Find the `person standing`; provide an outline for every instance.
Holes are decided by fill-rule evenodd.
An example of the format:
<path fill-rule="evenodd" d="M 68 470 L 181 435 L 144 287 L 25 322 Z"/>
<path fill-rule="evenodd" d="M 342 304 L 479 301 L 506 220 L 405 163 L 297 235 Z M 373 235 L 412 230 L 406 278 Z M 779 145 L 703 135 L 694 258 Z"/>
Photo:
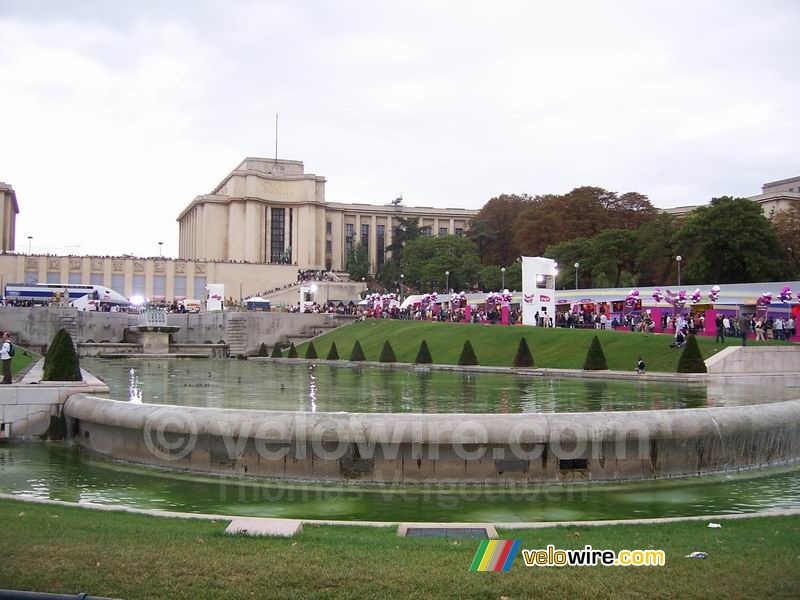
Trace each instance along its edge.
<path fill-rule="evenodd" d="M 720 341 L 718 342 L 724 343 L 725 339 L 725 331 L 723 319 L 722 315 L 717 314 L 715 318 L 716 335 L 715 342 Z"/>
<path fill-rule="evenodd" d="M 10 334 L 6 331 L 3 335 L 2 347 L 0 347 L 0 362 L 2 362 L 2 367 L 3 377 L 2 384 L 12 384 L 11 369 L 11 365 L 13 357 L 12 354 L 12 346 L 10 340 Z"/>
<path fill-rule="evenodd" d="M 742 338 L 742 346 L 746 346 L 747 339 L 747 335 L 750 327 L 750 321 L 748 317 L 743 314 L 738 319 L 740 334 Z"/>

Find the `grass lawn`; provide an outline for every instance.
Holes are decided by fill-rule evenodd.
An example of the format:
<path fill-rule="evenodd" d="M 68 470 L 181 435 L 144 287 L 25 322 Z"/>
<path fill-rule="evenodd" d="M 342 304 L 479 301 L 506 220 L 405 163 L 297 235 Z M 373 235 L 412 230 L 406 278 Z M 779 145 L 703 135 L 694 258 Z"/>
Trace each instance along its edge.
<path fill-rule="evenodd" d="M 19 373 L 23 372 L 26 369 L 33 363 L 41 358 L 39 354 L 17 345 L 15 355 L 12 361 L 12 375 L 15 376 Z"/>
<path fill-rule="evenodd" d="M 647 597 L 706 598 L 800 597 L 800 517 L 775 517 L 723 522 L 722 529 L 708 529 L 705 522 L 639 526 L 589 527 L 499 532 L 503 539 L 521 539 L 523 548 L 575 549 L 590 545 L 595 549 L 663 549 L 667 555 L 665 567 L 525 567 L 519 555 L 508 573 L 468 572 L 479 541 L 426 538 L 397 539 L 394 529 L 305 526 L 303 533 L 293 539 L 232 537 L 224 535 L 225 521 L 188 521 L 31 504 L 0 499 L 0 521 L 3 525 L 0 553 L 0 588 L 75 594 L 80 592 L 120 598 L 432 598 L 436 597 L 507 598 L 555 597 L 560 598 L 642 598 Z M 683 556 L 699 549 L 710 554 L 706 560 L 687 559 Z"/>
<path fill-rule="evenodd" d="M 319 358 L 326 357 L 334 341 L 341 359 L 348 359 L 356 338 L 360 341 L 367 360 L 377 361 L 384 342 L 389 339 L 399 362 L 413 362 L 423 338 L 427 341 L 434 362 L 441 364 L 457 364 L 465 340 L 470 340 L 480 364 L 490 366 L 512 366 L 520 337 L 525 336 L 534 356 L 535 367 L 581 369 L 593 336 L 598 335 L 611 370 L 634 371 L 637 356 L 642 356 L 649 371 L 675 372 L 681 350 L 668 347 L 674 338 L 668 334 L 652 334 L 645 337 L 642 333 L 514 326 L 461 324 L 371 319 L 339 328 L 313 341 Z M 697 341 L 705 359 L 726 347 L 742 344 L 740 338 L 726 338 L 725 344 L 716 344 L 713 337 L 698 336 Z M 304 358 L 306 343 L 298 346 L 299 355 Z M 785 344 L 788 342 L 770 341 L 765 344 Z M 748 339 L 748 345 L 755 345 L 755 341 Z"/>

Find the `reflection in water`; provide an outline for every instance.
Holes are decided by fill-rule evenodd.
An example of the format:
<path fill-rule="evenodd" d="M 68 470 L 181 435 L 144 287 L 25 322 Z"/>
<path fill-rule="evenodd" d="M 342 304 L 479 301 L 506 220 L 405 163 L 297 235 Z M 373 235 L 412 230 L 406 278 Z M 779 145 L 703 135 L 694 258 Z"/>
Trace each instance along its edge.
<path fill-rule="evenodd" d="M 79 449 L 51 443 L 0 446 L 0 492 L 75 502 L 81 501 L 130 507 L 232 515 L 319 519 L 383 520 L 502 522 L 574 519 L 597 520 L 753 512 L 766 510 L 800 508 L 800 468 L 767 471 L 760 474 L 722 476 L 617 485 L 512 488 L 506 489 L 465 488 L 461 490 L 426 488 L 395 490 L 333 485 L 299 486 L 156 472 L 88 459 Z"/>
<path fill-rule="evenodd" d="M 83 359 L 83 366 L 106 381 L 112 398 L 138 402 L 208 407 L 323 412 L 524 413 L 583 412 L 660 409 L 751 404 L 789 399 L 794 388 L 778 385 L 759 385 L 681 384 L 677 383 L 519 376 L 515 375 L 367 368 L 323 367 L 242 361 L 195 359 L 191 360 Z"/>

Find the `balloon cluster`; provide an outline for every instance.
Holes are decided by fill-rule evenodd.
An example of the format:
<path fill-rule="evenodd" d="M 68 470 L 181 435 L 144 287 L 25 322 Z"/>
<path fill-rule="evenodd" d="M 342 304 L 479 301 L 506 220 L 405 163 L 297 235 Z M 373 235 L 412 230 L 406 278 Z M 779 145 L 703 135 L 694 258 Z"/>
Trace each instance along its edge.
<path fill-rule="evenodd" d="M 397 295 L 394 293 L 385 294 L 380 296 L 380 303 L 384 308 L 388 308 L 391 304 L 391 302 L 397 300 Z"/>
<path fill-rule="evenodd" d="M 436 292 L 431 293 L 423 295 L 421 302 L 423 308 L 427 308 L 431 304 L 435 304 L 438 300 L 438 296 Z"/>
<path fill-rule="evenodd" d="M 664 300 L 664 296 L 659 288 L 655 288 L 653 292 L 652 291 L 652 296 L 656 303 L 659 303 Z"/>
<path fill-rule="evenodd" d="M 371 293 L 365 297 L 368 306 L 372 306 L 373 308 L 381 304 L 381 295 L 378 293 Z"/>
<path fill-rule="evenodd" d="M 786 285 L 781 291 L 779 297 L 782 302 L 787 303 L 792 302 L 793 295 L 790 287 Z"/>
<path fill-rule="evenodd" d="M 771 304 L 772 298 L 772 293 L 770 292 L 764 292 L 758 297 L 757 302 L 758 305 L 767 305 Z"/>
<path fill-rule="evenodd" d="M 712 303 L 716 303 L 719 297 L 720 289 L 719 285 L 714 285 L 711 289 L 708 294 L 709 301 Z"/>
<path fill-rule="evenodd" d="M 674 298 L 674 305 L 680 308 L 684 307 L 687 301 L 687 295 L 685 290 L 680 290 Z"/>
<path fill-rule="evenodd" d="M 637 300 L 639 300 L 639 296 L 640 294 L 638 290 L 632 289 L 625 298 L 625 302 L 627 306 L 631 307 L 635 305 Z"/>
<path fill-rule="evenodd" d="M 696 288 L 694 292 L 692 293 L 690 298 L 692 303 L 695 304 L 699 303 L 702 299 L 702 294 L 699 288 Z"/>
<path fill-rule="evenodd" d="M 454 308 L 459 308 L 462 306 L 466 305 L 466 295 L 464 291 L 459 292 L 455 292 L 451 294 L 451 306 Z"/>
<path fill-rule="evenodd" d="M 491 292 L 487 295 L 486 302 L 487 304 L 510 303 L 512 299 L 512 295 L 510 291 L 505 289 L 500 292 Z"/>

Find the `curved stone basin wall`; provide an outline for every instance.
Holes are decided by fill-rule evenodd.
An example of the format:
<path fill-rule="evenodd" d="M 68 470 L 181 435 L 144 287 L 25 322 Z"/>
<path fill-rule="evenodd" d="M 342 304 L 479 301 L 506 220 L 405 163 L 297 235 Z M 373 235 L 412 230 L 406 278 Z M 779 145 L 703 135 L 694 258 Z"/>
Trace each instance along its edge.
<path fill-rule="evenodd" d="M 304 481 L 354 481 L 382 484 L 533 484 L 572 481 L 613 481 L 658 478 L 737 470 L 796 462 L 800 456 L 800 400 L 748 406 L 655 411 L 543 414 L 427 414 L 423 415 L 277 412 L 166 406 L 122 402 L 81 394 L 70 397 L 65 406 L 69 429 L 81 446 L 109 457 L 142 464 L 197 472 Z"/>

